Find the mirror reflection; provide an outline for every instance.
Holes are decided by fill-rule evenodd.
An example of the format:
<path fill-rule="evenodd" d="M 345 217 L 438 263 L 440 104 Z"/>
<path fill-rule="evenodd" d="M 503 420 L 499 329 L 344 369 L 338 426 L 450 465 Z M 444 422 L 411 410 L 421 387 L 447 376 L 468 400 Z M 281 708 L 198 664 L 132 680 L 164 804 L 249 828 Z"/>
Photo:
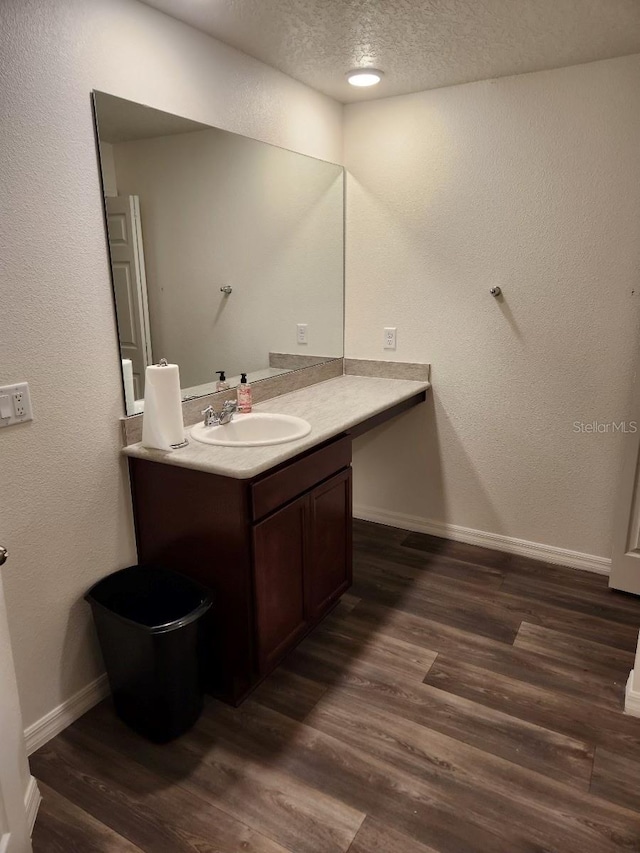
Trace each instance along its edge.
<path fill-rule="evenodd" d="M 94 94 L 113 283 L 128 415 L 143 411 L 145 367 L 164 358 L 179 365 L 184 399 L 213 392 L 221 381 L 235 387 L 244 371 L 251 382 L 343 356 L 343 171 L 342 167 L 101 93 Z"/>

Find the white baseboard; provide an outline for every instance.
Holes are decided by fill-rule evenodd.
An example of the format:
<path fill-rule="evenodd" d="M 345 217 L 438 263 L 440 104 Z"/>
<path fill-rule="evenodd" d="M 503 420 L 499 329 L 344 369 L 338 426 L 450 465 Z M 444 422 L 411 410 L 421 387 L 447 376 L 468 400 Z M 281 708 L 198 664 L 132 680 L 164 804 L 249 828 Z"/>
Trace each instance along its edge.
<path fill-rule="evenodd" d="M 106 673 L 85 687 L 30 726 L 24 732 L 27 754 L 30 755 L 63 730 L 109 694 L 109 690 Z"/>
<path fill-rule="evenodd" d="M 39 808 L 42 798 L 35 778 L 31 775 L 24 798 L 29 835 L 32 834 Z"/>
<path fill-rule="evenodd" d="M 640 717 L 640 692 L 633 690 L 633 679 L 634 671 L 632 670 L 629 675 L 625 691 L 625 713 L 636 717 Z"/>
<path fill-rule="evenodd" d="M 443 538 L 523 556 L 547 562 L 606 575 L 610 574 L 611 560 L 607 558 L 583 553 L 497 534 L 445 523 L 367 506 L 354 506 L 353 514 L 357 518 L 411 531 L 424 533 Z"/>

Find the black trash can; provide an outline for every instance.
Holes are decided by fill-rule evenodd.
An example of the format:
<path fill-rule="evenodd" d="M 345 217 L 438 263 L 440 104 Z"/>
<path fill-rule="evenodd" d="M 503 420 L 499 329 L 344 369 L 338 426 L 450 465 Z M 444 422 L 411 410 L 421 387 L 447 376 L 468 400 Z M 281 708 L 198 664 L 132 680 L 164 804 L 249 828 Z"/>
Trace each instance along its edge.
<path fill-rule="evenodd" d="M 189 578 L 159 567 L 133 566 L 113 573 L 95 584 L 84 597 L 91 605 L 117 714 L 134 730 L 155 742 L 167 742 L 188 730 L 197 720 L 202 710 L 203 700 L 201 657 L 207 614 L 213 604 L 208 592 Z"/>

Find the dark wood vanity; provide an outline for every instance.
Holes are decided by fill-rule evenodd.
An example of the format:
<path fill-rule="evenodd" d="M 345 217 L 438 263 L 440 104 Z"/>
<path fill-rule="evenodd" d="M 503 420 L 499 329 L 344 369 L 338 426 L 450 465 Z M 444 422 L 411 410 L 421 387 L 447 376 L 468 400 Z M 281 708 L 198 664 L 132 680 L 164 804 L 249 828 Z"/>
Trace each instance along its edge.
<path fill-rule="evenodd" d="M 237 705 L 331 609 L 352 583 L 352 527 L 351 472 L 352 438 L 426 399 L 423 391 L 331 439 L 251 479 L 239 479 L 133 457 L 129 459 L 139 563 L 163 565 L 181 571 L 211 589 L 214 599 L 206 664 L 207 691 Z"/>
<path fill-rule="evenodd" d="M 321 619 L 352 584 L 351 439 L 425 400 L 430 365 L 344 358 L 344 168 L 198 123 L 197 153 L 189 134 L 173 134 L 171 146 L 155 146 L 153 136 L 164 137 L 167 126 L 183 127 L 185 119 L 95 91 L 93 101 L 105 207 L 105 235 L 109 254 L 122 362 L 124 403 L 130 417 L 123 419 L 124 451 L 129 460 L 139 563 L 169 567 L 197 580 L 211 591 L 214 602 L 206 635 L 205 663 L 207 690 L 226 701 L 238 704 Z M 179 356 L 183 366 L 183 421 L 192 425 L 209 404 L 216 407 L 238 395 L 232 388 L 214 392 L 213 376 L 231 363 L 225 342 L 233 340 L 233 366 L 264 377 L 267 364 L 275 372 L 254 385 L 253 402 L 259 407 L 280 398 L 302 409 L 287 412 L 314 421 L 308 438 L 273 452 L 262 447 L 198 446 L 197 438 L 171 453 L 142 446 L 141 394 L 149 353 Z M 283 325 L 271 328 L 263 306 L 268 305 L 274 317 L 313 318 L 315 340 L 321 350 L 298 349 Z M 228 282 L 237 283 L 254 310 L 243 314 L 243 333 L 239 336 L 232 313 L 222 309 L 234 289 Z M 206 334 L 194 333 L 185 348 L 183 329 L 199 329 L 202 314 L 214 311 L 216 364 L 212 364 L 212 325 L 207 323 Z M 248 254 L 237 239 L 238 221 L 260 233 L 262 239 Z M 276 162 L 281 202 L 265 204 L 264 182 L 272 181 Z M 318 228 L 299 228 L 299 211 L 314 210 Z M 204 268 L 210 280 L 226 284 L 205 294 L 199 284 Z M 209 220 L 216 222 L 215 239 L 229 251 L 211 253 Z M 145 251 L 154 258 L 154 275 L 143 276 Z M 184 203 L 176 208 L 171 187 L 182 186 Z M 150 128 L 149 139 L 140 139 L 136 129 L 141 120 Z M 186 270 L 177 281 L 172 266 L 177 255 Z M 153 325 L 145 318 L 148 301 L 156 307 Z M 211 215 L 202 223 L 203 204 Z M 238 215 L 226 216 L 231 203 Z M 255 287 L 258 299 L 247 298 Z"/>

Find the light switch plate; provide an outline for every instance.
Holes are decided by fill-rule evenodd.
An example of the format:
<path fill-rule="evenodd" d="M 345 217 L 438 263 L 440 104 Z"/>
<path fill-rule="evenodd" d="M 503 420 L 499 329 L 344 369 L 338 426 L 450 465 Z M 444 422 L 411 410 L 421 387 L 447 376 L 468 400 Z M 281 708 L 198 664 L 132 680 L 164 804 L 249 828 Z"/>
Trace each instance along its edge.
<path fill-rule="evenodd" d="M 17 383 L 17 384 L 0 387 L 0 428 L 26 422 L 33 420 L 32 410 L 28 383 Z"/>
<path fill-rule="evenodd" d="M 297 324 L 296 331 L 297 329 L 297 344 L 308 344 L 308 325 L 305 323 Z"/>

